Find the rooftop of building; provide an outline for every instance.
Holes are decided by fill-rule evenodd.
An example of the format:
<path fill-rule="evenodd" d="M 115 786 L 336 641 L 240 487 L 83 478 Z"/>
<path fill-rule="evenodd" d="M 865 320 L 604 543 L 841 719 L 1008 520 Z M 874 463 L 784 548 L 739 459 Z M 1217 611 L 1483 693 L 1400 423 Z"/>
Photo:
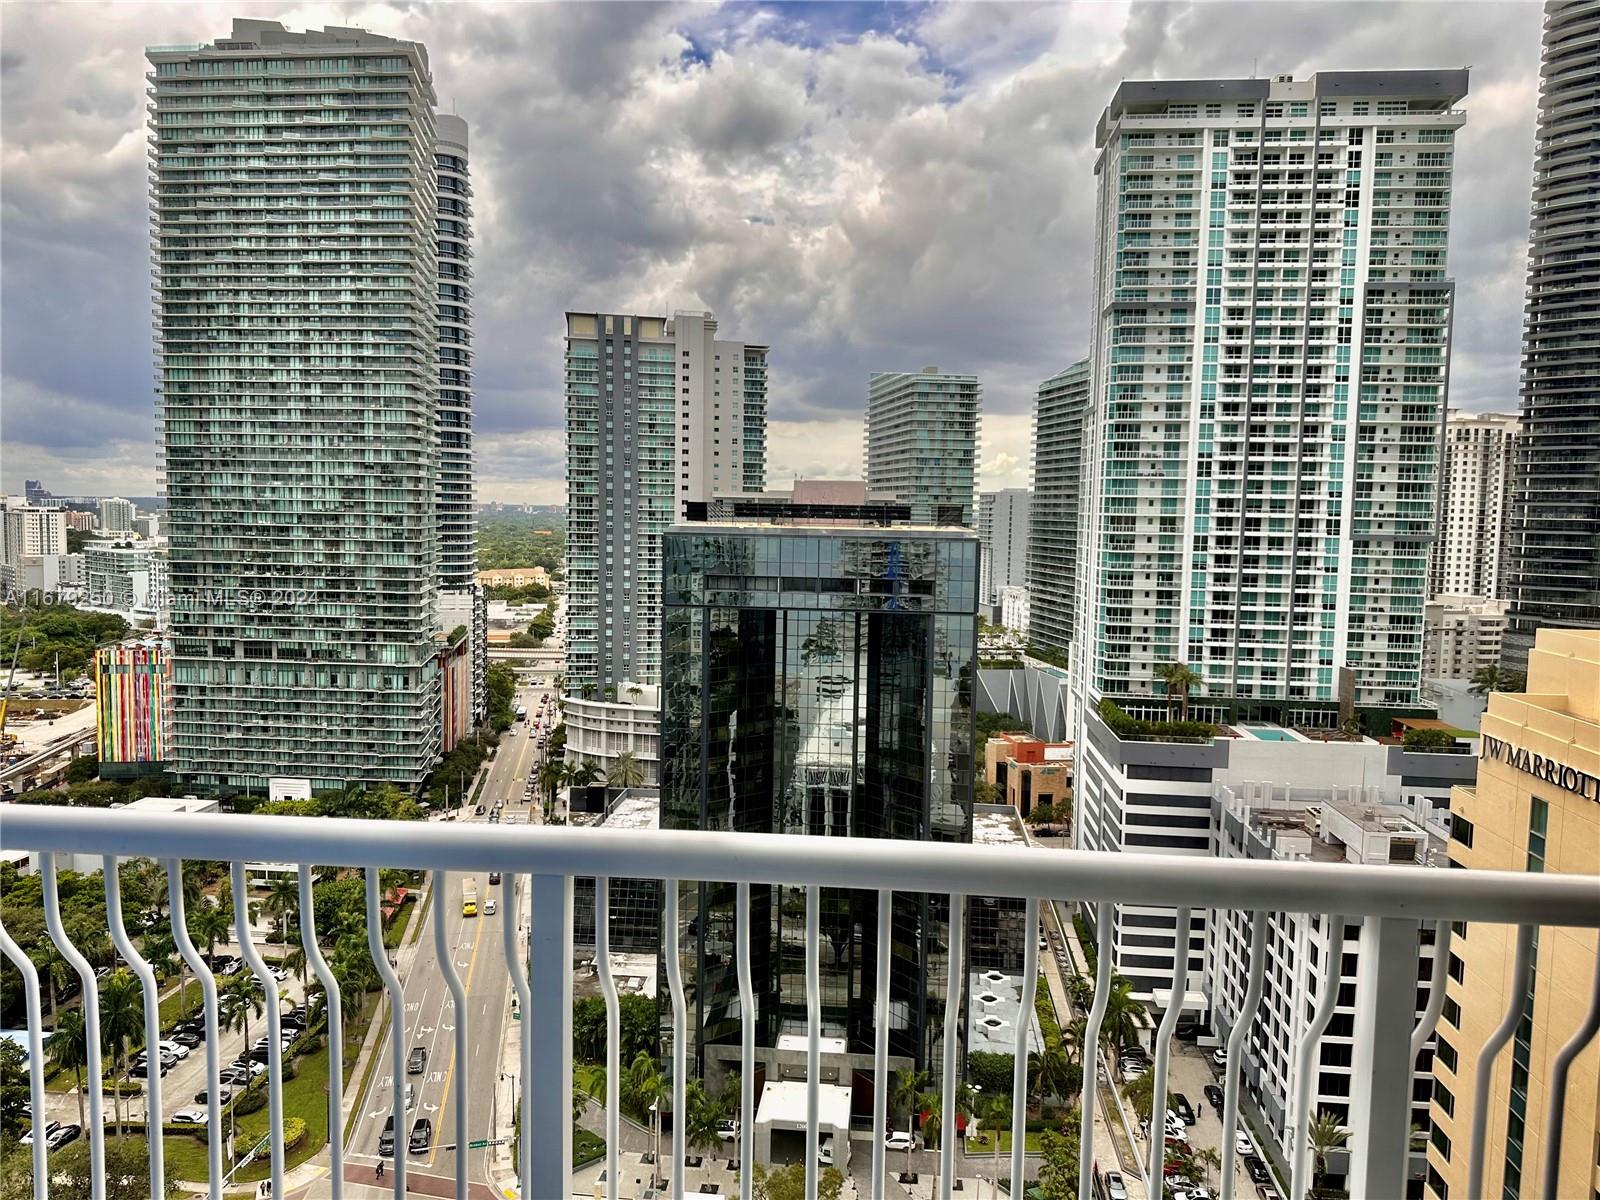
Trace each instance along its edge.
<path fill-rule="evenodd" d="M 1001 804 L 974 804 L 972 841 L 974 845 L 1013 846 L 1029 844 L 1020 815 L 1013 806 Z"/>
<path fill-rule="evenodd" d="M 990 970 L 969 972 L 968 1040 L 967 1051 L 1014 1055 L 1018 1021 L 1021 1015 L 1023 982 L 1021 976 Z M 1043 1051 L 1043 1045 L 1035 1016 L 1029 1013 L 1028 1044 L 1030 1052 Z"/>
<path fill-rule="evenodd" d="M 703 534 L 708 531 L 776 535 L 794 538 L 817 537 L 838 537 L 902 540 L 910 537 L 975 542 L 979 537 L 975 529 L 957 525 L 942 526 L 898 524 L 887 526 L 822 521 L 813 523 L 789 525 L 754 519 L 708 519 L 701 521 L 691 521 L 673 525 L 667 530 L 668 535 L 684 535 Z"/>
<path fill-rule="evenodd" d="M 1388 838 L 1399 858 L 1386 851 L 1382 861 L 1395 864 L 1442 865 L 1446 839 L 1418 822 L 1413 812 L 1401 805 L 1378 802 L 1362 796 L 1360 788 L 1330 789 L 1320 796 L 1274 794 L 1276 784 L 1246 784 L 1243 793 L 1228 787 L 1219 788 L 1218 797 L 1226 810 L 1245 817 L 1253 830 L 1274 849 L 1274 857 L 1323 863 L 1369 862 L 1369 850 L 1358 843 L 1358 837 Z"/>
<path fill-rule="evenodd" d="M 639 788 L 622 791 L 612 800 L 605 813 L 572 813 L 569 824 L 576 826 L 628 831 L 658 829 L 660 822 L 660 801 L 659 790 L 654 788 Z"/>

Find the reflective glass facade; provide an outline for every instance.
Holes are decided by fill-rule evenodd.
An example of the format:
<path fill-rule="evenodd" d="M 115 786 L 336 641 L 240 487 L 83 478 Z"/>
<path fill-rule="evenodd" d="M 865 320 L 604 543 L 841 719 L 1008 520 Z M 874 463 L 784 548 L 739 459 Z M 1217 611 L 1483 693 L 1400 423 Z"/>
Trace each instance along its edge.
<path fill-rule="evenodd" d="M 972 837 L 972 754 L 978 540 L 968 532 L 711 524 L 676 527 L 665 536 L 661 827 L 966 842 Z M 893 917 L 891 1054 L 935 1068 L 946 992 L 947 905 L 942 897 L 897 895 Z M 847 1053 L 871 1055 L 878 905 L 875 891 L 828 891 L 821 902 L 823 1035 L 845 1039 Z M 691 884 L 683 899 L 685 978 L 691 980 L 698 1060 L 712 1044 L 738 1045 L 741 1025 L 734 954 L 734 887 Z M 752 895 L 757 1041 L 761 1047 L 805 1030 L 805 894 L 796 888 L 755 888 Z"/>

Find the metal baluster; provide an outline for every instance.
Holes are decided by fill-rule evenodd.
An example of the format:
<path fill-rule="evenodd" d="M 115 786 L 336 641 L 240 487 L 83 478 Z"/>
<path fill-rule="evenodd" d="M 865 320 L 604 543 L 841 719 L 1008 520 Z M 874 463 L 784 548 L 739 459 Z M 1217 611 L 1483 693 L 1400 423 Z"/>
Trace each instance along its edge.
<path fill-rule="evenodd" d="M 1239 1085 L 1244 1047 L 1264 990 L 1265 947 L 1268 916 L 1266 912 L 1258 911 L 1251 914 L 1250 963 L 1246 995 L 1227 1043 L 1227 1076 L 1224 1086 L 1224 1110 L 1222 1128 L 1221 1200 L 1232 1200 L 1235 1176 L 1234 1167 L 1237 1131 L 1239 1127 Z M 1157 1117 L 1152 1104 L 1152 1128 Z"/>
<path fill-rule="evenodd" d="M 218 1006 L 215 978 L 208 965 L 204 963 L 187 929 L 181 859 L 167 859 L 164 864 L 168 880 L 168 902 L 173 940 L 181 957 L 195 975 L 201 989 L 206 1030 L 207 1150 L 210 1200 L 220 1200 L 224 1173 L 222 1156 L 221 1119 Z"/>
<path fill-rule="evenodd" d="M 679 952 L 679 880 L 664 880 L 663 885 L 665 899 L 666 947 L 667 972 L 673 1015 L 672 1085 L 671 1108 L 673 1119 L 672 1142 L 673 1166 L 670 1178 L 674 1200 L 683 1200 L 685 1186 L 686 1128 L 688 1121 L 686 1094 L 686 1004 Z"/>
<path fill-rule="evenodd" d="M 1386 1197 L 1405 1194 L 1404 1176 L 1408 1156 L 1414 1065 L 1409 1056 L 1417 997 L 1420 921 L 1401 918 L 1379 918 L 1368 915 L 1362 920 L 1359 947 L 1361 978 L 1356 994 L 1349 1126 L 1352 1132 L 1347 1188 L 1352 1196 Z"/>
<path fill-rule="evenodd" d="M 605 1122 L 606 1200 L 617 1200 L 618 1196 L 621 1073 L 620 1052 L 620 1007 L 610 962 L 609 935 L 609 877 L 596 877 L 595 882 L 595 935 L 596 961 L 606 1015 L 606 1073 Z M 652 1176 L 658 1168 L 660 1164 L 652 1164 Z"/>
<path fill-rule="evenodd" d="M 1175 935 L 1174 962 L 1169 1006 L 1157 1031 L 1153 1051 L 1153 1084 L 1151 1096 L 1150 1139 L 1148 1171 L 1146 1185 L 1150 1194 L 1159 1194 L 1164 1175 L 1167 1081 L 1171 1039 L 1182 1012 L 1187 985 L 1190 931 L 1190 907 L 1180 905 L 1175 912 Z M 1158 1108 L 1160 1117 L 1158 1131 Z"/>
<path fill-rule="evenodd" d="M 449 872 L 437 870 L 432 872 L 434 941 L 435 955 L 447 988 L 451 995 L 456 1018 L 454 1035 L 457 1072 L 453 1081 L 455 1100 L 455 1162 L 457 1200 L 467 1200 L 469 1188 L 468 1177 L 468 1106 L 470 1094 L 468 1083 L 469 1051 L 467 1002 L 464 988 L 446 939 L 445 905 L 449 896 Z M 503 919 L 504 923 L 515 919 L 508 913 Z"/>
<path fill-rule="evenodd" d="M 329 1193 L 331 1200 L 342 1200 L 344 1178 L 343 1097 L 343 1061 L 342 994 L 336 977 L 326 962 L 318 944 L 315 922 L 313 886 L 313 864 L 301 862 L 298 866 L 298 881 L 301 939 L 306 961 L 324 989 L 329 1077 L 329 1138 L 330 1160 Z"/>
<path fill-rule="evenodd" d="M 1532 964 L 1532 946 L 1535 927 L 1530 925 L 1518 926 L 1513 970 L 1509 988 L 1510 1000 L 1504 1017 L 1485 1043 L 1478 1057 L 1474 1087 L 1474 1102 L 1471 1135 L 1467 1195 L 1473 1197 L 1484 1196 L 1485 1153 L 1490 1090 L 1496 1060 L 1516 1029 L 1528 1001 L 1528 982 Z"/>
<path fill-rule="evenodd" d="M 26 1006 L 29 1065 L 29 1082 L 33 1132 L 31 1148 L 35 1200 L 45 1200 L 48 1194 L 47 1141 L 44 1133 L 46 1114 L 44 1081 L 45 1063 L 42 1032 L 42 1014 L 38 973 L 33 963 L 12 938 L 0 921 L 0 953 L 9 958 L 22 974 Z"/>
<path fill-rule="evenodd" d="M 886 1146 L 888 1087 L 888 1041 L 891 994 L 891 926 L 893 891 L 880 889 L 877 899 L 876 987 L 874 1021 L 874 1083 L 871 1175 L 873 1196 L 882 1195 L 886 1189 Z"/>
<path fill-rule="evenodd" d="M 1336 1007 L 1342 984 L 1342 965 L 1346 918 L 1338 913 L 1327 915 L 1328 943 L 1322 991 L 1309 1024 L 1298 1046 L 1296 1057 L 1295 1089 L 1289 1119 L 1291 1181 L 1290 1200 L 1303 1200 L 1307 1188 L 1308 1142 L 1312 1082 L 1320 1072 L 1320 1046 L 1322 1037 Z"/>
<path fill-rule="evenodd" d="M 87 1056 L 86 1076 L 93 1086 L 86 1086 L 89 1128 L 83 1131 L 90 1143 L 91 1200 L 105 1200 L 105 1188 L 103 1088 L 103 1069 L 99 1013 L 98 981 L 91 963 L 75 946 L 65 932 L 60 911 L 55 854 L 41 855 L 42 890 L 46 927 L 62 955 L 77 971 L 82 985 L 81 1007 L 84 1017 Z"/>
<path fill-rule="evenodd" d="M 1410 1058 L 1414 1069 L 1417 1057 L 1433 1033 L 1441 1013 L 1446 994 L 1447 970 L 1452 937 L 1451 922 L 1441 920 L 1432 923 L 1435 935 L 1434 956 L 1431 973 L 1429 998 L 1424 1013 L 1413 1030 L 1410 1046 Z"/>
<path fill-rule="evenodd" d="M 805 968 L 807 1020 L 807 1083 L 805 1161 L 805 1200 L 817 1200 L 819 1177 L 818 1163 L 820 1111 L 820 1030 L 821 1008 L 820 985 L 820 887 L 808 886 L 805 890 L 805 927 L 806 945 Z"/>
<path fill-rule="evenodd" d="M 123 916 L 117 855 L 104 855 L 103 860 L 103 880 L 107 903 L 108 926 L 114 945 L 138 978 L 142 986 L 146 1045 L 146 1124 L 148 1129 L 153 1113 L 156 1130 L 160 1130 L 162 1121 L 159 999 L 158 988 L 153 969 L 138 953 L 126 929 Z M 159 1134 L 149 1139 L 152 1200 L 162 1200 L 165 1194 L 164 1141 Z"/>
<path fill-rule="evenodd" d="M 736 887 L 736 967 L 740 1000 L 741 1028 L 740 1122 L 739 1131 L 739 1178 L 740 1200 L 752 1200 L 753 1178 L 753 1147 L 751 1140 L 754 1122 L 754 1077 L 755 1073 L 754 1050 L 756 1015 L 752 981 L 750 912 L 751 894 L 750 884 L 741 882 Z"/>
<path fill-rule="evenodd" d="M 1015 1197 L 1022 1194 L 1025 1168 L 1027 1104 L 1028 1096 L 1027 1082 L 1030 1042 L 1039 964 L 1037 943 L 1040 936 L 1040 903 L 1036 897 L 1025 900 L 1024 940 L 1024 956 L 1021 999 L 1014 1051 L 1011 1175 L 1010 1194 Z"/>
<path fill-rule="evenodd" d="M 242 957 L 260 982 L 264 993 L 268 1046 L 269 1142 L 273 1196 L 284 1196 L 285 1149 L 283 1141 L 282 1056 L 280 1000 L 276 981 L 250 937 L 244 862 L 236 860 L 231 863 L 231 878 L 236 924 Z"/>
<path fill-rule="evenodd" d="M 391 1055 L 391 1112 L 394 1119 L 392 1189 L 396 1200 L 403 1200 L 406 1194 L 407 1152 L 408 1138 L 404 1100 L 406 1020 L 403 987 L 395 970 L 391 965 L 383 942 L 380 897 L 380 868 L 369 867 L 364 870 L 369 954 L 384 984 L 390 1017 L 389 1032 Z M 435 906 L 441 901 L 435 896 Z"/>
<path fill-rule="evenodd" d="M 949 896 L 947 984 L 944 1015 L 943 1042 L 942 1116 L 940 1144 L 941 1171 L 940 1188 L 943 1200 L 950 1200 L 955 1168 L 955 1147 L 958 1137 L 957 1091 L 960 1075 L 957 1053 L 960 1036 L 961 997 L 964 990 L 965 894 L 953 893 Z"/>
<path fill-rule="evenodd" d="M 517 905 L 514 885 L 517 876 L 505 871 L 502 875 L 501 892 L 501 908 L 506 915 L 502 921 L 502 948 L 521 1016 L 518 1022 L 521 1072 L 524 1085 L 531 1079 L 532 1048 L 530 1026 L 531 999 L 528 962 L 521 952 L 522 948 L 517 936 L 521 931 L 521 912 Z M 531 1138 L 520 1138 L 517 1149 L 517 1178 L 525 1195 L 531 1196 Z M 491 1131 L 491 1136 L 499 1136 L 496 1129 Z M 521 1090 L 514 1087 L 513 1091 L 521 1095 Z M 514 1100 L 512 1118 L 514 1122 Z"/>
<path fill-rule="evenodd" d="M 1112 969 L 1112 924 L 1113 904 L 1109 901 L 1102 901 L 1094 905 L 1097 937 L 1097 959 L 1096 986 L 1083 1037 L 1084 1068 L 1080 1104 L 1080 1164 L 1079 1195 L 1086 1198 L 1092 1195 L 1094 1127 L 1093 1120 L 1098 1102 L 1097 1084 L 1100 1032 L 1110 993 Z"/>
<path fill-rule="evenodd" d="M 1550 1088 L 1546 1111 L 1546 1128 L 1542 1185 L 1544 1200 L 1559 1200 L 1560 1154 L 1562 1150 L 1567 1086 L 1571 1064 L 1600 1030 L 1600 945 L 1596 945 L 1595 977 L 1592 987 L 1590 1008 L 1583 1022 L 1553 1060 L 1550 1072 Z"/>
<path fill-rule="evenodd" d="M 553 1149 L 530 1160 L 531 1187 L 523 1193 L 527 1198 L 565 1196 L 570 1185 L 572 1154 L 571 1092 L 572 1086 L 572 966 L 573 884 L 571 875 L 536 875 L 532 877 L 530 901 L 530 962 L 540 964 L 540 970 L 531 976 L 533 1007 L 522 1019 L 530 1038 L 523 1085 L 523 1143 L 533 1140 L 532 1130 L 552 1131 Z M 608 1079 L 608 1093 L 614 1094 L 620 1080 Z"/>

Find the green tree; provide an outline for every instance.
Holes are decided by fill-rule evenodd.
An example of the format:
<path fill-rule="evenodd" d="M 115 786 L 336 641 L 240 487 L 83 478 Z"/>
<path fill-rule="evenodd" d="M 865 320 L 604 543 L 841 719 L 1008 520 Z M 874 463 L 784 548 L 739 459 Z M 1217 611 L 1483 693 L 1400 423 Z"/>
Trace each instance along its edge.
<path fill-rule="evenodd" d="M 1456 738 L 1450 731 L 1439 729 L 1411 729 L 1406 731 L 1403 740 L 1403 747 L 1408 750 L 1424 751 L 1451 750 L 1456 746 Z"/>
<path fill-rule="evenodd" d="M 589 1063 L 574 1067 L 574 1087 L 602 1104 L 606 1101 L 608 1085 L 608 1073 L 604 1064 Z"/>
<path fill-rule="evenodd" d="M 1147 1068 L 1133 1079 L 1126 1082 L 1122 1088 L 1124 1096 L 1131 1104 L 1136 1114 L 1142 1122 L 1148 1123 L 1152 1121 L 1152 1108 L 1154 1081 L 1153 1069 Z"/>
<path fill-rule="evenodd" d="M 39 940 L 29 952 L 29 956 L 45 986 L 48 1010 L 53 1013 L 57 1011 L 57 989 L 66 985 L 76 973 L 62 956 L 52 939 L 45 937 Z"/>
<path fill-rule="evenodd" d="M 258 984 L 251 972 L 242 971 L 224 981 L 219 991 L 219 1022 L 225 1029 L 242 1031 L 246 1053 L 251 1046 L 250 1031 L 251 1016 L 260 1016 L 264 1010 L 264 1001 Z"/>
<path fill-rule="evenodd" d="M 609 790 L 618 791 L 642 787 L 645 781 L 644 767 L 631 751 L 624 751 L 618 754 L 605 774 L 606 785 Z"/>
<path fill-rule="evenodd" d="M 685 1097 L 687 1112 L 685 1116 L 685 1141 L 690 1149 L 702 1149 L 708 1152 L 716 1150 L 720 1141 L 718 1124 L 727 1117 L 729 1111 L 726 1096 L 715 1096 L 709 1093 L 700 1079 L 693 1079 L 686 1082 Z"/>
<path fill-rule="evenodd" d="M 82 1007 L 72 1007 L 59 1014 L 51 1037 L 47 1045 L 48 1056 L 57 1070 L 71 1070 L 74 1076 L 80 1128 L 87 1129 L 82 1071 L 88 1065 L 87 1024 Z"/>
<path fill-rule="evenodd" d="M 756 1163 L 752 1177 L 752 1195 L 755 1200 L 805 1200 L 805 1166 L 801 1162 L 785 1166 L 769 1167 Z M 840 1200 L 844 1183 L 844 1175 L 834 1167 L 826 1167 L 818 1176 L 818 1200 Z"/>
<path fill-rule="evenodd" d="M 897 1074 L 893 1098 L 894 1106 L 906 1112 L 908 1138 L 906 1152 L 905 1175 L 911 1175 L 911 1163 L 912 1145 L 915 1140 L 915 1122 L 922 1093 L 930 1077 L 928 1071 L 902 1071 Z"/>
<path fill-rule="evenodd" d="M 1319 1110 L 1316 1118 L 1308 1124 L 1307 1135 L 1313 1159 L 1313 1191 L 1320 1194 L 1328 1155 L 1346 1144 L 1349 1138 L 1349 1131 L 1342 1126 L 1334 1115 L 1326 1110 Z"/>
<path fill-rule="evenodd" d="M 639 1109 L 649 1112 L 655 1159 L 652 1170 L 652 1186 L 660 1187 L 661 1115 L 670 1098 L 670 1089 L 653 1056 L 641 1051 L 626 1070 L 625 1089 Z"/>
<path fill-rule="evenodd" d="M 1526 691 L 1526 678 L 1523 674 L 1507 670 L 1497 665 L 1492 665 L 1477 669 L 1471 678 L 1470 691 L 1475 694 L 1486 695 L 1491 692 L 1498 692 L 1516 694 Z"/>
<path fill-rule="evenodd" d="M 287 943 L 289 916 L 298 912 L 298 879 L 281 874 L 270 883 L 267 896 L 261 903 L 261 909 L 273 919 L 275 927 L 275 940 L 281 943 Z"/>
<path fill-rule="evenodd" d="M 126 1077 L 126 1051 L 130 1041 L 140 1036 L 143 1021 L 142 988 L 136 977 L 127 969 L 117 969 L 101 980 L 99 991 L 100 1005 L 99 1018 L 103 1048 L 111 1053 L 114 1066 L 114 1079 L 118 1081 L 114 1095 L 116 1130 L 119 1138 L 123 1131 L 124 1107 L 120 1080 Z M 158 1069 L 158 1059 L 151 1062 L 151 1069 Z"/>
<path fill-rule="evenodd" d="M 1147 1016 L 1145 1006 L 1133 997 L 1131 981 L 1114 974 L 1101 1028 L 1101 1042 L 1112 1053 L 1136 1042 Z"/>
<path fill-rule="evenodd" d="M 993 1174 L 994 1195 L 998 1197 L 1001 1184 L 1001 1133 L 1012 1119 L 1012 1105 L 1002 1094 L 992 1093 L 982 1096 L 979 1113 L 992 1138 L 994 1155 Z"/>
<path fill-rule="evenodd" d="M 206 945 L 207 961 L 213 961 L 215 957 L 215 948 L 218 942 L 226 943 L 231 935 L 231 918 L 226 910 L 219 905 L 200 903 L 186 914 L 191 938 Z"/>
<path fill-rule="evenodd" d="M 1188 721 L 1189 697 L 1192 689 L 1202 683 L 1202 677 L 1183 663 L 1169 663 L 1157 668 L 1156 677 L 1165 683 L 1169 720 L 1171 719 L 1173 698 L 1176 697 L 1179 707 L 1178 720 Z"/>
<path fill-rule="evenodd" d="M 974 802 L 978 804 L 992 805 L 1001 802 L 1001 795 L 996 785 L 987 779 L 980 778 L 974 782 Z"/>
<path fill-rule="evenodd" d="M 26 1053 L 18 1043 L 10 1040 L 0 1040 L 0 1137 L 13 1138 L 20 1135 L 23 1122 L 27 1120 L 24 1114 L 31 1101 L 29 1076 L 26 1064 Z"/>
<path fill-rule="evenodd" d="M 1072 1095 L 1081 1081 L 1081 1073 L 1060 1041 L 1041 1052 L 1034 1052 L 1029 1055 L 1029 1079 L 1030 1092 L 1042 1108 L 1045 1101 L 1050 1098 L 1065 1099 Z"/>
<path fill-rule="evenodd" d="M 1078 1197 L 1079 1173 L 1079 1138 L 1076 1118 L 1064 1122 L 1059 1131 L 1047 1130 L 1040 1135 L 1040 1163 L 1038 1171 L 1038 1194 L 1041 1200 L 1074 1200 Z"/>

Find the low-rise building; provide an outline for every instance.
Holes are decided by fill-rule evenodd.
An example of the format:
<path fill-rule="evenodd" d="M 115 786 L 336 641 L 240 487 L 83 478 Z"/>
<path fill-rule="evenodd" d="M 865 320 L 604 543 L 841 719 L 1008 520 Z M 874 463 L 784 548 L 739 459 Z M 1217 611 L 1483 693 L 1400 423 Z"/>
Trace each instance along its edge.
<path fill-rule="evenodd" d="M 659 689 L 654 685 L 643 685 L 625 681 L 617 689 L 615 697 L 588 698 L 571 695 L 564 698 L 564 720 L 567 730 L 565 760 L 570 766 L 591 765 L 603 776 L 623 753 L 630 753 L 643 767 L 646 787 L 659 783 L 660 738 Z"/>
<path fill-rule="evenodd" d="M 477 582 L 484 587 L 497 587 L 522 588 L 537 586 L 548 588 L 551 584 L 551 578 L 547 569 L 540 566 L 506 568 L 478 571 L 476 578 Z"/>
<path fill-rule="evenodd" d="M 1073 746 L 1071 742 L 1049 743 L 1028 734 L 1007 731 L 991 737 L 984 748 L 984 777 L 998 789 L 998 803 L 1011 806 L 1025 819 L 1038 807 L 1070 799 L 1071 791 Z"/>
<path fill-rule="evenodd" d="M 1470 679 L 1479 669 L 1498 666 L 1508 618 L 1509 601 L 1475 596 L 1439 595 L 1425 605 L 1422 670 L 1425 678 Z"/>
<path fill-rule="evenodd" d="M 134 617 L 152 617 L 162 608 L 164 566 L 156 560 L 164 557 L 165 547 L 153 543 L 101 542 L 88 544 L 84 549 L 86 600 L 89 607 L 114 611 Z"/>
<path fill-rule="evenodd" d="M 1284 1166 L 1290 1162 L 1294 1096 L 1298 1089 L 1298 1049 L 1322 997 L 1329 986 L 1340 989 L 1331 1020 L 1322 1037 L 1310 1098 L 1310 1117 L 1326 1111 L 1348 1126 L 1354 1051 L 1356 993 L 1361 984 L 1358 922 L 1338 930 L 1323 916 L 1274 912 L 1268 917 L 1263 996 L 1245 1045 L 1242 1097 L 1257 1129 L 1271 1136 L 1271 1157 Z M 1248 780 L 1214 789 L 1211 820 L 1218 858 L 1443 867 L 1444 839 L 1439 829 L 1420 824 L 1413 809 L 1382 802 L 1379 787 L 1352 785 L 1329 788 Z M 1250 978 L 1250 914 L 1234 910 L 1209 909 L 1204 993 L 1210 1001 L 1213 1032 L 1225 1039 L 1236 1023 Z M 1412 1085 L 1414 1120 L 1425 1123 L 1431 1075 L 1425 1057 Z M 1347 1169 L 1347 1152 L 1337 1149 L 1324 1164 L 1326 1184 L 1338 1188 Z M 1422 940 L 1419 978 L 1429 976 L 1435 943 L 1429 935 Z M 1419 1154 L 1414 1156 L 1410 1175 L 1418 1188 L 1424 1168 Z"/>
<path fill-rule="evenodd" d="M 1005 628 L 1026 636 L 1030 628 L 1031 605 L 1029 589 L 1025 586 L 1011 586 L 1000 589 L 1000 624 Z"/>

